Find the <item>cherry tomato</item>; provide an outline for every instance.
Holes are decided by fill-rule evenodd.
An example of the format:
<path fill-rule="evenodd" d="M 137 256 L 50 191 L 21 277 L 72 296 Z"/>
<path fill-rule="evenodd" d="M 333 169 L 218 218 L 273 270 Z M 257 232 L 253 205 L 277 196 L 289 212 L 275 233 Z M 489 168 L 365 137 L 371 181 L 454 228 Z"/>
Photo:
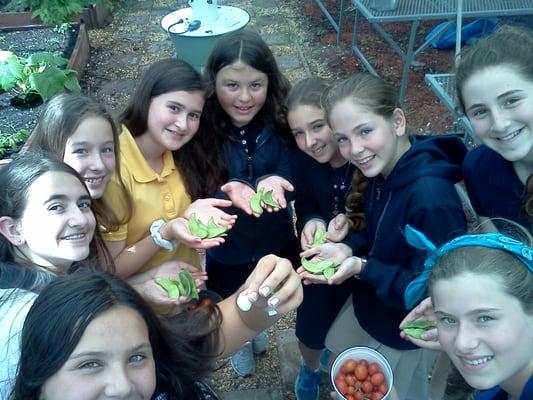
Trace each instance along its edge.
<path fill-rule="evenodd" d="M 364 393 L 371 393 L 373 390 L 373 385 L 369 382 L 366 381 L 362 383 L 361 388 Z"/>
<path fill-rule="evenodd" d="M 346 395 L 347 393 L 347 388 L 348 388 L 347 384 L 343 381 L 341 381 L 339 380 L 336 384 L 337 389 L 342 395 Z"/>
<path fill-rule="evenodd" d="M 340 386 L 339 385 L 339 382 L 341 382 L 345 383 L 345 375 L 341 373 L 340 373 L 335 377 L 334 382 L 336 387 Z"/>
<path fill-rule="evenodd" d="M 361 381 L 364 381 L 368 376 L 368 371 L 366 366 L 359 363 L 356 368 L 354 373 L 356 378 Z"/>
<path fill-rule="evenodd" d="M 353 395 L 355 396 L 353 396 L 355 400 L 364 400 L 364 396 L 362 392 L 358 391 Z"/>
<path fill-rule="evenodd" d="M 378 372 L 381 372 L 378 364 L 374 362 L 368 365 L 368 373 L 371 375 L 373 375 Z"/>
<path fill-rule="evenodd" d="M 380 400 L 384 397 L 383 396 L 381 393 L 377 392 L 373 392 L 370 397 L 370 400 Z"/>
<path fill-rule="evenodd" d="M 355 387 L 356 383 L 356 379 L 354 375 L 348 374 L 344 378 L 347 385 L 354 387 Z"/>
<path fill-rule="evenodd" d="M 379 372 L 375 373 L 376 374 L 371 375 L 371 382 L 374 386 L 378 386 L 384 382 L 384 377 L 383 373 Z"/>
<path fill-rule="evenodd" d="M 353 395 L 346 395 L 347 400 L 355 400 L 355 399 Z"/>
<path fill-rule="evenodd" d="M 357 364 L 355 360 L 351 360 L 351 359 L 344 363 L 344 367 L 345 373 L 352 373 L 356 368 Z"/>
<path fill-rule="evenodd" d="M 381 383 L 383 384 L 380 384 L 378 388 L 378 392 L 379 392 L 384 395 L 387 393 L 388 389 L 387 384 L 385 383 Z"/>
<path fill-rule="evenodd" d="M 368 362 L 366 359 L 361 359 L 360 361 L 359 359 L 359 364 L 364 364 L 362 365 L 368 366 L 369 363 Z"/>
<path fill-rule="evenodd" d="M 347 394 L 350 395 L 354 395 L 356 392 L 355 388 L 353 386 L 349 386 L 348 384 L 347 390 Z"/>

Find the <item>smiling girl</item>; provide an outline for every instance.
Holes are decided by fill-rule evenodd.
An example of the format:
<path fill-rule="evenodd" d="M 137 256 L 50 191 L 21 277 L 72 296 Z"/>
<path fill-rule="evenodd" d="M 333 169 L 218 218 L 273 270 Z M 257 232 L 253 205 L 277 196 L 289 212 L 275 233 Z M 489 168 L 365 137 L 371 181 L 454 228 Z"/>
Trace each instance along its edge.
<path fill-rule="evenodd" d="M 235 221 L 235 216 L 227 214 L 216 207 L 230 207 L 231 201 L 219 199 L 203 199 L 213 185 L 209 180 L 211 167 L 199 145 L 198 140 L 193 140 L 197 132 L 204 104 L 204 87 L 200 74 L 184 61 L 173 59 L 157 61 L 147 69 L 128 105 L 120 117 L 122 132 L 119 138 L 121 149 L 120 157 L 121 177 L 133 202 L 132 214 L 127 224 L 121 225 L 118 230 L 104 233 L 104 238 L 115 261 L 118 276 L 125 277 L 147 271 L 166 261 L 179 260 L 199 267 L 199 258 L 195 249 L 218 246 L 225 241 L 222 237 L 202 240 L 189 232 L 186 218 L 193 213 L 206 224 L 211 216 L 216 224 L 231 227 Z M 109 185 L 103 197 L 114 209 L 125 209 L 124 196 L 117 189 L 117 185 Z"/>
<path fill-rule="evenodd" d="M 519 223 L 531 231 L 533 211 L 533 106 L 533 34 L 530 30 L 506 26 L 500 29 L 487 38 L 481 40 L 463 53 L 456 74 L 456 84 L 460 107 L 468 118 L 475 133 L 483 144 L 468 153 L 464 163 L 464 179 L 470 199 L 475 210 L 483 219 L 499 217 L 508 219 Z"/>
<path fill-rule="evenodd" d="M 91 206 L 91 198 L 81 177 L 70 167 L 60 161 L 53 161 L 45 158 L 25 155 L 16 159 L 0 170 L 0 180 L 2 184 L 0 188 L 0 340 L 2 344 L 0 358 L 0 398 L 6 398 L 14 377 L 19 351 L 19 333 L 29 306 L 39 291 L 57 276 L 76 269 L 83 265 L 99 262 L 107 271 L 113 271 L 113 265 L 95 227 L 96 221 Z"/>
<path fill-rule="evenodd" d="M 409 247 L 401 230 L 407 223 L 426 230 L 436 242 L 441 243 L 466 231 L 465 215 L 454 184 L 461 180 L 461 165 L 466 149 L 459 138 L 451 136 L 408 137 L 404 111 L 398 107 L 396 93 L 390 85 L 377 77 L 361 73 L 341 81 L 329 91 L 325 101 L 328 118 L 343 157 L 355 165 L 358 170 L 354 175 L 351 193 L 347 201 L 354 227 L 353 232 L 341 243 L 328 243 L 306 251 L 301 255 L 311 258 L 315 256 L 336 261 L 341 265 L 330 280 L 299 270 L 304 280 L 311 282 L 337 284 L 350 279 L 353 295 L 335 321 L 326 340 L 327 347 L 337 353 L 350 346 L 366 344 L 379 350 L 391 361 L 395 377 L 395 390 L 400 399 L 429 399 L 428 377 L 435 354 L 427 351 L 412 351 L 416 347 L 398 337 L 397 326 L 409 310 L 403 300 L 403 293 L 406 286 L 423 267 L 424 254 Z"/>
<path fill-rule="evenodd" d="M 428 252 L 425 273 L 408 287 L 405 294 L 407 302 L 416 302 L 424 294 L 427 284 L 433 305 L 427 302 L 423 313 L 413 311 L 405 320 L 428 319 L 436 321 L 439 342 L 430 345 L 446 352 L 457 369 L 469 385 L 481 391 L 474 399 L 479 400 L 527 400 L 533 397 L 533 248 L 520 241 L 499 233 L 462 236 L 436 249 L 421 232 L 407 228 L 406 233 L 410 244 Z M 404 337 L 424 346 L 424 341 L 414 340 L 404 333 Z"/>

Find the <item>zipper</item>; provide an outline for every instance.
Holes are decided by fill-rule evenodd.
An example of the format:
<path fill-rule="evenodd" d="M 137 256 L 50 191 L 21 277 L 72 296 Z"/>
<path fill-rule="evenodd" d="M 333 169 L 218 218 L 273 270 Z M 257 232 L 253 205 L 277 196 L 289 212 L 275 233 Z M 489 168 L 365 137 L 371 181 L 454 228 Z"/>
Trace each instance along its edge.
<path fill-rule="evenodd" d="M 246 160 L 248 175 L 248 179 L 250 182 L 253 178 L 253 167 L 252 158 L 249 154 L 247 157 L 247 162 Z"/>
<path fill-rule="evenodd" d="M 371 250 L 369 252 L 368 257 L 370 258 L 373 253 L 379 231 L 386 212 L 390 201 L 392 196 L 392 191 L 390 191 L 390 192 L 385 205 L 378 221 L 378 223 L 375 232 Z M 378 193 L 380 193 L 380 189 L 378 189 Z M 378 198 L 379 200 L 379 195 Z"/>

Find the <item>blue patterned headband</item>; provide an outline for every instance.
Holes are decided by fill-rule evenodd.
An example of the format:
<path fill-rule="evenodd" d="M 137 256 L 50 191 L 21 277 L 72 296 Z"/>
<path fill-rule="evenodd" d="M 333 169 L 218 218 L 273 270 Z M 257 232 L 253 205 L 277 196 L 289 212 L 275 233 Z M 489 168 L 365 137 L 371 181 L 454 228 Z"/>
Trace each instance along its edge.
<path fill-rule="evenodd" d="M 407 286 L 404 295 L 406 306 L 409 309 L 413 308 L 416 303 L 421 300 L 426 291 L 428 277 L 431 270 L 441 256 L 448 252 L 461 247 L 478 246 L 503 250 L 508 252 L 515 256 L 526 265 L 529 270 L 533 273 L 533 248 L 521 242 L 499 233 L 495 233 L 464 235 L 456 238 L 438 248 L 422 233 L 409 225 L 406 225 L 405 232 L 406 239 L 409 244 L 417 249 L 424 250 L 429 254 L 424 264 L 424 271 Z"/>

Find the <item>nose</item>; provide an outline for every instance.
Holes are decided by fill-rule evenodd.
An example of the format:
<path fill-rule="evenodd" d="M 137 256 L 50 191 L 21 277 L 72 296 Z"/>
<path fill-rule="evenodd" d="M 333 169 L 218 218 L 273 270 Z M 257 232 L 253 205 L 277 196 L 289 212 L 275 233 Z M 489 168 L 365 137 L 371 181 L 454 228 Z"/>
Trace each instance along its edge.
<path fill-rule="evenodd" d="M 175 124 L 178 128 L 180 131 L 184 131 L 187 129 L 188 123 L 188 117 L 187 113 L 183 112 L 179 112 L 176 117 Z"/>
<path fill-rule="evenodd" d="M 105 395 L 111 398 L 116 398 L 123 399 L 128 398 L 132 393 L 134 386 L 126 370 L 122 367 L 110 370 L 107 375 L 106 380 Z"/>
<path fill-rule="evenodd" d="M 310 149 L 312 148 L 315 141 L 311 134 L 307 131 L 305 133 L 305 142 L 306 148 Z"/>
<path fill-rule="evenodd" d="M 243 102 L 243 103 L 248 101 L 251 99 L 251 95 L 248 87 L 244 86 L 240 89 L 238 97 L 239 101 Z"/>
<path fill-rule="evenodd" d="M 464 323 L 459 325 L 455 339 L 455 346 L 458 351 L 463 354 L 469 354 L 478 347 L 479 341 L 476 329 L 468 324 Z"/>
<path fill-rule="evenodd" d="M 492 131 L 497 132 L 506 132 L 507 129 L 509 125 L 509 120 L 505 112 L 498 110 L 496 110 L 492 112 L 492 128 L 491 126 Z"/>
<path fill-rule="evenodd" d="M 360 154 L 364 151 L 364 147 L 362 141 L 358 140 L 358 138 L 351 138 L 350 140 L 351 148 L 350 146 L 352 156 L 356 156 Z"/>
<path fill-rule="evenodd" d="M 68 222 L 70 226 L 75 227 L 84 227 L 88 225 L 89 223 L 89 217 L 86 212 L 83 212 L 76 204 L 71 207 L 71 209 Z"/>
<path fill-rule="evenodd" d="M 95 152 L 91 154 L 90 163 L 90 169 L 94 171 L 100 171 L 104 169 L 104 165 L 100 152 Z"/>

